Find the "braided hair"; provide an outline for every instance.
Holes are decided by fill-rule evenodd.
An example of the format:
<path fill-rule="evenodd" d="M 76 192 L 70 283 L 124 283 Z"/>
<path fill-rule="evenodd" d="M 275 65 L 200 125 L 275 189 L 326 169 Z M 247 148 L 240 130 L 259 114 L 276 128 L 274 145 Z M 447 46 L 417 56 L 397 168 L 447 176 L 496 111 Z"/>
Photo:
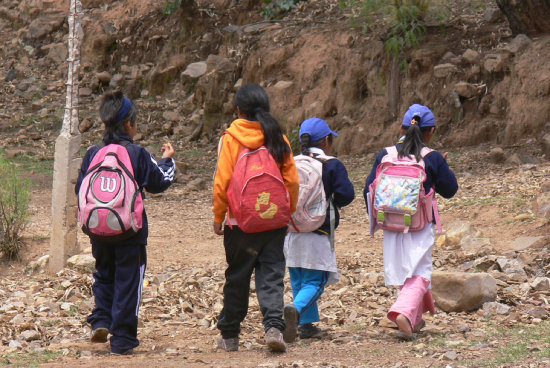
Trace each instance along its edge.
<path fill-rule="evenodd" d="M 325 139 L 325 137 L 313 142 L 311 142 L 311 138 L 310 134 L 306 133 L 305 133 L 301 135 L 299 139 L 301 144 L 301 153 L 304 155 L 309 156 L 311 155 L 310 148 L 311 147 L 318 147 L 322 144 Z M 329 143 L 332 143 L 333 135 L 329 133 Z"/>

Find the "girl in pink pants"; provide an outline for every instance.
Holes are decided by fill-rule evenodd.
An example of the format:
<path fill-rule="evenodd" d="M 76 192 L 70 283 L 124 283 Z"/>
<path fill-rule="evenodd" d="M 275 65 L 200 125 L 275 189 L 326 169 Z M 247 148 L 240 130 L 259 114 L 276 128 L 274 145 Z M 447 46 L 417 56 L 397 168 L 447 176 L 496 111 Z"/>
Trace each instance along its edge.
<path fill-rule="evenodd" d="M 432 251 L 435 238 L 434 223 L 429 223 L 421 231 L 405 233 L 384 231 L 384 269 L 386 286 L 400 286 L 401 290 L 396 301 L 391 307 L 387 315 L 389 319 L 396 323 L 400 330 L 400 337 L 409 339 L 425 325 L 422 314 L 427 311 L 435 313 L 434 304 L 430 288 L 432 269 Z M 401 126 L 401 138 L 395 146 L 400 157 L 407 156 L 414 156 L 420 161 L 422 147 L 427 147 L 435 129 L 435 117 L 431 110 L 426 106 L 415 104 L 410 106 L 404 117 Z M 426 174 L 424 189 L 427 194 L 433 187 L 438 194 L 446 198 L 450 198 L 459 190 L 456 178 L 446 162 L 447 153 L 442 154 L 434 150 L 423 157 Z M 384 156 L 389 153 L 384 149 L 377 154 L 372 170 L 366 181 L 364 196 L 368 208 L 368 197 L 369 187 L 376 177 L 376 171 Z"/>

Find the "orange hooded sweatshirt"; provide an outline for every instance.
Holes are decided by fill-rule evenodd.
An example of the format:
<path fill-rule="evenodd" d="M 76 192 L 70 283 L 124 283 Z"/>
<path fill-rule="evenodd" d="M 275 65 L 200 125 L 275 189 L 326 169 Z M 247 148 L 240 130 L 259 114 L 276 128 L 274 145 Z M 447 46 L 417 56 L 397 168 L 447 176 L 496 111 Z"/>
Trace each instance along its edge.
<path fill-rule="evenodd" d="M 227 192 L 233 173 L 234 169 L 240 153 L 244 146 L 255 150 L 264 144 L 264 138 L 263 131 L 259 122 L 242 119 L 234 120 L 228 130 L 232 134 L 225 134 L 221 142 L 216 173 L 215 172 L 213 195 L 213 209 L 215 222 L 222 223 L 225 217 L 228 207 Z M 286 158 L 284 163 L 279 165 L 284 182 L 289 192 L 291 213 L 295 212 L 298 198 L 299 182 L 297 171 L 293 157 L 291 152 Z M 283 136 L 286 142 L 290 145 L 286 136 Z"/>

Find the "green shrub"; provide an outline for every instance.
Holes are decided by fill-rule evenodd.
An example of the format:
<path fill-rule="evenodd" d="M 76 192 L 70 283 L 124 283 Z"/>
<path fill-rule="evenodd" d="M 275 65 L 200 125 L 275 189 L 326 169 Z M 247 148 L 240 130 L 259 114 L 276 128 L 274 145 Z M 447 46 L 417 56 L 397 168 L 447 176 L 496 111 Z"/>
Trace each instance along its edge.
<path fill-rule="evenodd" d="M 19 258 L 19 253 L 23 242 L 21 237 L 29 216 L 29 206 L 31 194 L 30 181 L 21 177 L 15 166 L 7 161 L 4 156 L 0 155 L 0 251 L 6 259 L 14 259 Z"/>
<path fill-rule="evenodd" d="M 301 146 L 299 140 L 299 127 L 298 127 L 294 129 L 286 132 L 285 134 L 289 140 L 293 154 L 296 155 L 301 153 Z"/>
<path fill-rule="evenodd" d="M 296 4 L 302 0 L 264 0 L 264 3 L 268 5 L 262 8 L 265 19 L 271 19 L 291 10 L 291 9 L 296 8 Z"/>
<path fill-rule="evenodd" d="M 177 11 L 180 7 L 182 2 L 182 0 L 166 0 L 166 1 L 163 8 L 163 13 L 167 15 L 171 15 L 177 12 Z"/>
<path fill-rule="evenodd" d="M 164 6 L 162 11 L 166 15 L 171 15 L 176 13 L 180 9 L 184 9 L 184 11 L 192 13 L 196 10 L 196 5 L 194 0 L 165 0 Z"/>
<path fill-rule="evenodd" d="M 342 8 L 351 10 L 352 16 L 352 21 L 354 25 L 366 32 L 372 29 L 376 26 L 388 27 L 389 31 L 386 38 L 385 47 L 388 55 L 404 61 L 404 52 L 412 48 L 416 48 L 426 31 L 425 19 L 429 15 L 437 19 L 443 19 L 447 16 L 447 12 L 444 6 L 445 0 L 436 1 L 434 0 L 339 0 Z"/>

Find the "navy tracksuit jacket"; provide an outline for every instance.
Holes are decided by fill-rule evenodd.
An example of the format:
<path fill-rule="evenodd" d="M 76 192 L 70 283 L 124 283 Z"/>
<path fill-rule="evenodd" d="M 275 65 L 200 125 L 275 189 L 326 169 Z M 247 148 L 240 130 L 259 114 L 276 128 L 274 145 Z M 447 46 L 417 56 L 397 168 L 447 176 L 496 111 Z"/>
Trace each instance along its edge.
<path fill-rule="evenodd" d="M 111 352 L 116 353 L 122 353 L 139 345 L 137 337 L 138 313 L 146 264 L 146 248 L 148 233 L 148 226 L 147 217 L 144 210 L 143 217 L 143 227 L 134 237 L 112 244 L 104 243 L 95 239 L 90 239 L 92 244 L 92 253 L 96 261 L 96 270 L 92 287 L 95 299 L 95 308 L 87 319 L 93 329 L 102 328 L 108 328 L 110 333 Z M 170 158 L 165 158 L 158 161 L 142 147 L 134 144 L 131 138 L 124 135 L 118 138 L 132 143 L 126 146 L 134 169 L 134 176 L 140 188 L 152 193 L 159 193 L 165 190 L 172 184 L 176 170 L 174 160 Z M 82 165 L 75 188 L 77 195 L 83 179 L 95 154 L 100 150 L 97 146 L 92 146 L 88 150 L 83 160 Z"/>
<path fill-rule="evenodd" d="M 348 205 L 354 200 L 355 196 L 354 188 L 348 177 L 347 171 L 343 163 L 335 158 L 323 163 L 322 181 L 327 200 L 332 197 L 333 199 L 335 214 L 335 230 L 338 226 L 340 217 L 338 209 Z M 314 231 L 326 235 L 330 234 L 330 217 L 327 209 L 327 215 L 323 224 L 318 230 Z"/>

